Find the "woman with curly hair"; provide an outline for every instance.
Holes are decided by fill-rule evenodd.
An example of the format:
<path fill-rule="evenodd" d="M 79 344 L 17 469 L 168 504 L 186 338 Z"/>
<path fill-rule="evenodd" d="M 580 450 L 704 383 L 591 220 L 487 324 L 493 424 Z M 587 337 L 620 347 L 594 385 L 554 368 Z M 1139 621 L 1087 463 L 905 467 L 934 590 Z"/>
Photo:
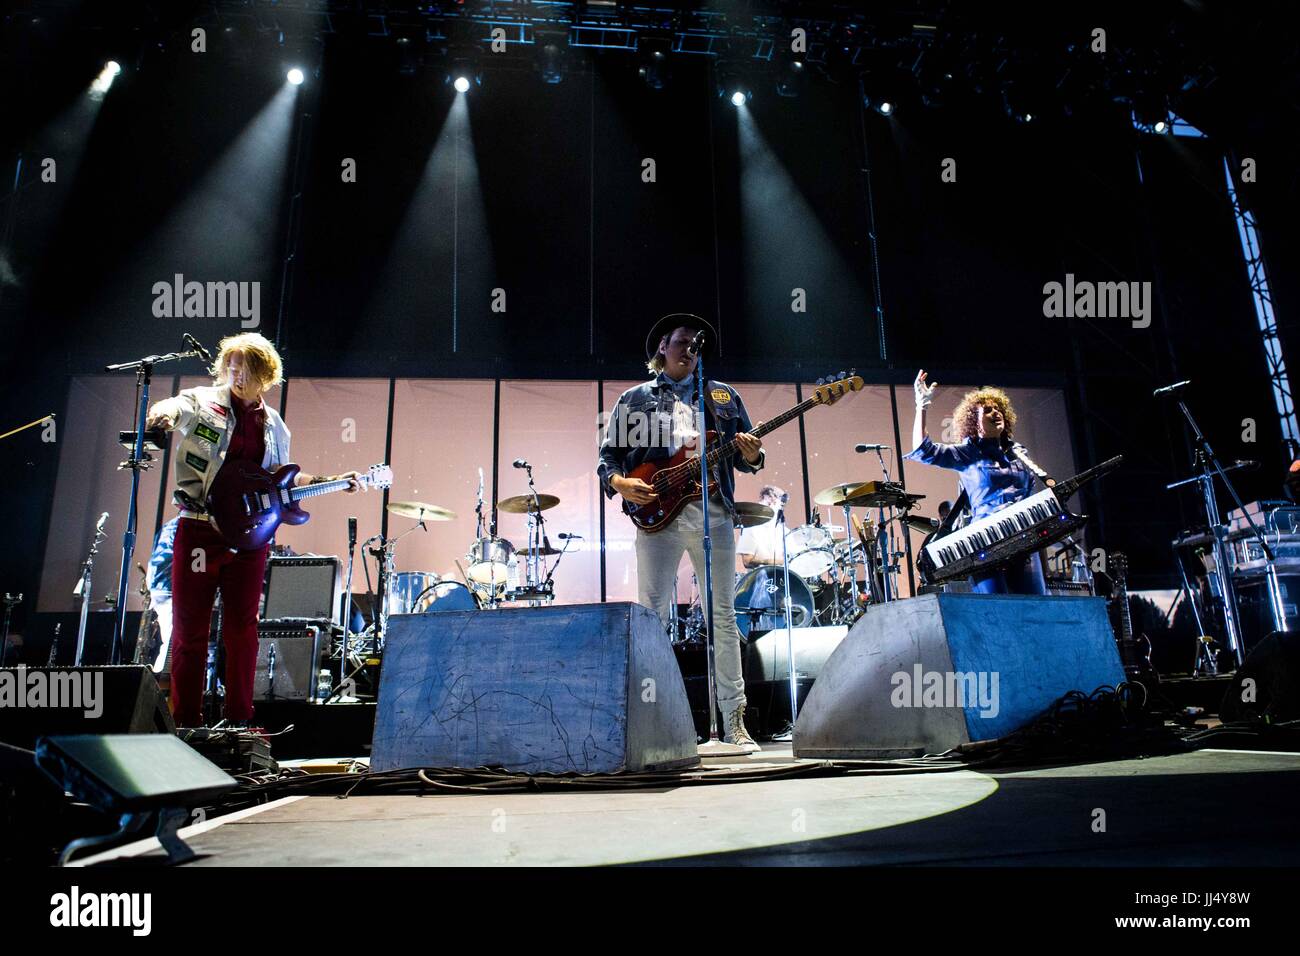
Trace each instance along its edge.
<path fill-rule="evenodd" d="M 926 425 L 926 410 L 932 402 L 937 383 L 927 384 L 927 372 L 920 370 L 914 383 L 916 411 L 912 437 L 913 451 L 906 455 L 906 459 L 958 471 L 961 486 L 968 496 L 972 519 L 977 520 L 1031 495 L 1035 477 L 1015 455 L 1013 450 L 1024 450 L 1012 437 L 1017 417 L 1007 394 L 999 388 L 985 387 L 966 393 L 954 413 L 953 422 L 958 442 L 954 444 L 937 443 L 930 438 Z M 975 576 L 974 591 L 985 593 L 1046 594 L 1046 588 L 1039 556 L 1034 552 L 1021 563 Z"/>

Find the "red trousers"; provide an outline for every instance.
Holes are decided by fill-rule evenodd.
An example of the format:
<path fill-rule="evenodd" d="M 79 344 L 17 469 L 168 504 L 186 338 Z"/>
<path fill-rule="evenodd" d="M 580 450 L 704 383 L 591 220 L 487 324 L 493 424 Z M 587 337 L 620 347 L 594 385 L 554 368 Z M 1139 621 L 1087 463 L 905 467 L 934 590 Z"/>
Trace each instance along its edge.
<path fill-rule="evenodd" d="M 171 709 L 179 727 L 200 727 L 208 642 L 213 605 L 218 587 L 222 595 L 222 639 L 226 654 L 224 715 L 229 721 L 250 721 L 253 715 L 252 697 L 258 646 L 258 611 L 269 547 L 247 552 L 233 552 L 208 521 L 182 518 L 177 526 L 172 567 L 173 623 L 171 671 Z"/>

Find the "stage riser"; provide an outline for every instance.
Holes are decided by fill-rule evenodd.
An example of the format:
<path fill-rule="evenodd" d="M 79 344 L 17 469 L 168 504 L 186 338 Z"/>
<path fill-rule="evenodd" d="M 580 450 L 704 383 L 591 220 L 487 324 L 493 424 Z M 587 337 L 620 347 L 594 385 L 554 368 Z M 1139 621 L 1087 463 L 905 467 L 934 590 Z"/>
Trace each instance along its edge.
<path fill-rule="evenodd" d="M 815 759 L 896 757 L 943 752 L 964 743 L 1001 737 L 1023 727 L 1064 694 L 1074 689 L 1089 693 L 1101 685 L 1117 685 L 1124 677 L 1102 599 L 941 594 L 870 607 L 830 657 L 800 713 L 794 739 L 795 755 Z M 953 675 L 974 675 L 970 683 L 955 681 Z"/>
<path fill-rule="evenodd" d="M 414 767 L 499 767 L 527 773 L 613 773 L 696 763 L 695 735 L 682 681 L 663 627 L 654 613 L 631 602 L 416 615 L 396 615 L 390 618 L 374 739 L 372 767 L 377 771 Z"/>

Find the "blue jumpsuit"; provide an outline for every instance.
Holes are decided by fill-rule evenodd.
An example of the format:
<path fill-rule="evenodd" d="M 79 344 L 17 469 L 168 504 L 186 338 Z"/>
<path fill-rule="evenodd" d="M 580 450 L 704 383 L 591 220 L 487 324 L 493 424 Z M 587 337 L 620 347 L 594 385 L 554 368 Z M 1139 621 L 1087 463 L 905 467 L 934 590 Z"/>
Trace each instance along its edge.
<path fill-rule="evenodd" d="M 960 485 L 969 497 L 973 520 L 978 520 L 1032 494 L 1035 476 L 1022 464 L 1009 458 L 998 439 L 969 437 L 959 444 L 937 443 L 927 436 L 920 446 L 904 457 L 909 460 L 958 471 Z M 980 593 L 1001 594 L 1047 594 L 1039 557 L 1035 552 L 1022 562 L 973 577 L 974 590 Z"/>

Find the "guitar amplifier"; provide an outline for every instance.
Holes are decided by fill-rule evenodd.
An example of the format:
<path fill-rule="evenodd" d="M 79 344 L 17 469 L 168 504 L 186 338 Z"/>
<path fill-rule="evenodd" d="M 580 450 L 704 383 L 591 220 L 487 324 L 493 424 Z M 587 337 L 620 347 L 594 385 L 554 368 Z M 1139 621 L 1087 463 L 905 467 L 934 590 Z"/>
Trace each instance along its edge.
<path fill-rule="evenodd" d="M 331 650 L 331 636 L 328 629 L 315 625 L 298 626 L 262 623 L 258 627 L 259 643 L 253 693 L 253 701 L 258 702 L 277 700 L 307 701 L 316 699 L 316 682 L 318 674 Z"/>
<path fill-rule="evenodd" d="M 341 562 L 337 556 L 295 556 L 291 557 L 272 557 L 268 559 L 265 608 L 262 617 L 267 620 L 293 619 L 300 620 L 335 621 L 337 617 L 337 597 L 341 575 Z"/>

